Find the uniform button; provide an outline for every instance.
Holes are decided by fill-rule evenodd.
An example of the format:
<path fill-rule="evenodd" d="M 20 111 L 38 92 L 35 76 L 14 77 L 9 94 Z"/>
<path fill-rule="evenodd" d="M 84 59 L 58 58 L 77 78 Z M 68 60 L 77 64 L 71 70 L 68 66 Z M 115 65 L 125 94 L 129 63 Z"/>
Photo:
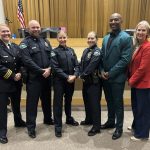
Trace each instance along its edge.
<path fill-rule="evenodd" d="M 14 61 L 16 59 L 14 56 Z"/>
<path fill-rule="evenodd" d="M 15 63 L 14 63 L 15 65 L 17 64 Z"/>
<path fill-rule="evenodd" d="M 14 70 L 16 71 L 16 67 Z"/>
<path fill-rule="evenodd" d="M 6 61 L 5 61 L 6 63 L 8 62 Z"/>

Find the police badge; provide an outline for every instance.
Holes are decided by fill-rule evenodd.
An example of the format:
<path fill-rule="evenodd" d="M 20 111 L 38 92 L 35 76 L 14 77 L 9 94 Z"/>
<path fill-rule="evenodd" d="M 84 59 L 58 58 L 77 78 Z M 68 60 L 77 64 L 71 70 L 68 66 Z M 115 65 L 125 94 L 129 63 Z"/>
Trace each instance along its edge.
<path fill-rule="evenodd" d="M 51 52 L 51 57 L 54 57 L 56 54 L 55 55 L 54 51 Z"/>
<path fill-rule="evenodd" d="M 92 52 L 89 52 L 87 55 L 87 56 L 90 60 Z"/>
<path fill-rule="evenodd" d="M 48 43 L 46 42 L 45 41 L 45 46 L 48 47 L 49 47 Z"/>

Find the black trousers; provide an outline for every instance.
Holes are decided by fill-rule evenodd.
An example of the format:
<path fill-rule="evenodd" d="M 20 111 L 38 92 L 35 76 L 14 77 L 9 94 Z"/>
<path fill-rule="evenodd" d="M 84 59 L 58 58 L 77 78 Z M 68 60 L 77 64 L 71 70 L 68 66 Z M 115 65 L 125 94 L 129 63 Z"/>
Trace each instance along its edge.
<path fill-rule="evenodd" d="M 103 81 L 103 87 L 104 91 L 107 104 L 108 114 L 108 122 L 111 124 L 115 124 L 115 120 L 116 122 L 116 129 L 121 130 L 123 129 L 124 112 L 123 95 L 124 91 L 125 83 L 111 83 L 107 81 Z"/>
<path fill-rule="evenodd" d="M 16 89 L 18 89 L 14 92 L 8 93 L 9 92 L 1 93 L 0 91 L 0 137 L 5 136 L 6 136 L 7 132 L 7 107 L 8 101 L 10 98 L 11 102 L 12 108 L 14 116 L 14 122 L 15 124 L 19 123 L 19 122 L 22 118 L 20 110 L 21 93 L 22 86 L 20 84 L 16 84 Z"/>
<path fill-rule="evenodd" d="M 71 106 L 72 98 L 74 91 L 74 83 L 68 83 L 67 81 L 57 78 L 55 78 L 54 81 L 54 97 L 53 106 L 54 116 L 55 128 L 60 128 L 61 130 L 62 126 L 62 113 L 63 99 L 64 96 L 64 102 L 65 102 L 64 106 L 65 108 L 66 120 L 71 118 Z"/>
<path fill-rule="evenodd" d="M 136 113 L 136 109 L 135 102 L 134 101 L 136 100 L 134 100 L 136 96 L 136 92 L 135 88 L 131 88 L 131 104 L 133 116 L 133 121 L 131 126 L 134 131 L 135 125 L 135 121 Z"/>
<path fill-rule="evenodd" d="M 96 129 L 100 129 L 101 123 L 101 107 L 100 103 L 102 91 L 102 87 L 100 83 L 94 84 L 91 83 L 91 84 L 84 82 L 83 81 L 83 86 L 82 93 L 84 102 L 85 110 L 85 120 L 89 122 L 93 123 L 93 127 Z"/>
<path fill-rule="evenodd" d="M 150 124 L 150 89 L 142 89 L 132 88 L 131 91 L 131 101 L 133 114 L 134 118 L 132 126 L 134 130 L 134 136 L 137 138 L 149 138 Z"/>
<path fill-rule="evenodd" d="M 28 81 L 26 87 L 27 93 L 26 110 L 26 121 L 28 130 L 34 130 L 36 126 L 37 109 L 38 105 L 39 97 L 41 100 L 41 104 L 44 116 L 44 121 L 50 122 L 52 116 L 51 111 L 51 79 L 49 78 L 39 78 L 41 79 L 29 80 Z"/>

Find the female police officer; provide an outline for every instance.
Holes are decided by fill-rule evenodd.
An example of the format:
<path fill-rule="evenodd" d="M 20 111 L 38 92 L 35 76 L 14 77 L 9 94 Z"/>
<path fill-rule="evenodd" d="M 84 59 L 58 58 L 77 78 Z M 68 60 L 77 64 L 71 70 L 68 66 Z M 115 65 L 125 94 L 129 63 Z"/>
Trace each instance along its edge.
<path fill-rule="evenodd" d="M 66 124 L 69 124 L 74 126 L 78 126 L 78 124 L 71 115 L 71 103 L 74 90 L 74 86 L 75 80 L 78 76 L 79 70 L 79 65 L 77 61 L 77 58 L 75 54 L 73 49 L 66 46 L 67 36 L 67 35 L 64 31 L 60 31 L 57 36 L 57 39 L 59 43 L 59 46 L 52 51 L 51 55 L 52 59 L 51 58 L 54 78 L 54 105 L 53 103 L 54 111 L 54 115 L 55 133 L 56 137 L 61 137 L 62 135 L 62 113 L 63 95 L 65 99 L 65 106 L 66 120 Z"/>
<path fill-rule="evenodd" d="M 101 117 L 101 111 L 100 102 L 101 94 L 102 90 L 99 77 L 98 76 L 98 68 L 100 61 L 100 57 L 101 55 L 100 50 L 97 46 L 97 41 L 98 39 L 96 33 L 92 31 L 88 34 L 87 41 L 89 47 L 84 50 L 81 60 L 80 71 L 80 78 L 83 79 L 83 87 L 82 91 L 85 108 L 85 111 L 86 115 L 85 120 L 80 123 L 82 125 L 94 125 L 88 133 L 88 136 L 93 136 L 98 133 L 100 133 Z"/>
<path fill-rule="evenodd" d="M 19 55 L 19 46 L 13 43 L 10 43 L 10 34 L 11 36 L 10 29 L 5 25 L 0 25 L 0 142 L 4 144 L 8 142 L 8 140 L 6 136 L 7 132 L 7 103 L 9 98 L 11 99 L 12 109 L 13 109 L 14 117 L 15 127 L 25 127 L 26 125 L 24 121 L 22 119 L 20 111 L 20 107 L 21 89 L 22 86 L 20 69 L 21 67 L 21 63 Z"/>

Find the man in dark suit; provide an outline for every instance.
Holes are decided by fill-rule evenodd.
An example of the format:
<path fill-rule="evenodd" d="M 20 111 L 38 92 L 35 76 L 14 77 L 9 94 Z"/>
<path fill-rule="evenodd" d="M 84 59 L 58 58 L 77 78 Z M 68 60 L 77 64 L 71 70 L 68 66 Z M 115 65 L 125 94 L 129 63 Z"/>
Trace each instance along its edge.
<path fill-rule="evenodd" d="M 105 124 L 101 125 L 101 129 L 113 128 L 117 127 L 112 137 L 113 140 L 120 138 L 122 134 L 123 130 L 124 106 L 123 108 L 123 95 L 126 78 L 126 68 L 130 60 L 131 56 L 132 41 L 130 36 L 126 33 L 123 31 L 121 31 L 122 18 L 120 14 L 116 13 L 115 13 L 110 16 L 109 23 L 111 30 L 110 34 L 106 35 L 103 40 L 102 47 L 102 55 L 103 59 L 101 64 L 100 67 L 101 76 L 103 80 L 103 85 L 105 96 L 107 102 L 108 114 L 108 119 Z"/>

